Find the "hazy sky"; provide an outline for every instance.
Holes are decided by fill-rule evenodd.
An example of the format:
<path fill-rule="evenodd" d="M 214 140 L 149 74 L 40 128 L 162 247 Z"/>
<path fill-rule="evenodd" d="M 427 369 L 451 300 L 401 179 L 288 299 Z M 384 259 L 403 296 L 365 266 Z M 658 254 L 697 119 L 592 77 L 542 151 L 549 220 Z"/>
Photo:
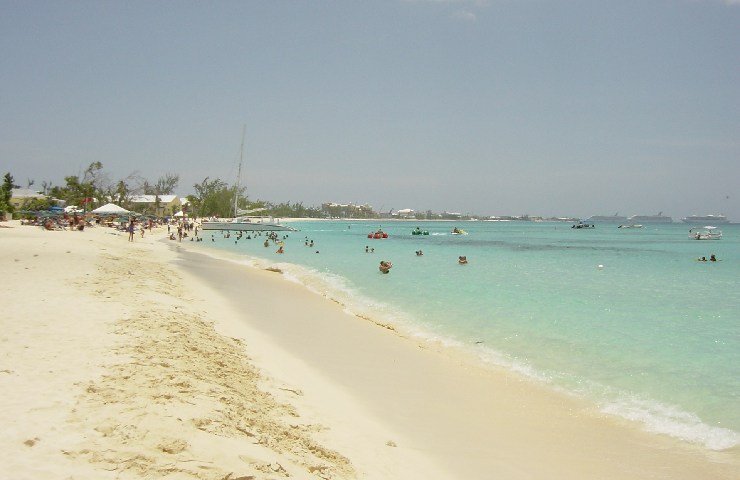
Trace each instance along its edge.
<path fill-rule="evenodd" d="M 9 170 L 18 183 L 51 181 L 55 186 L 99 160 L 113 182 L 136 172 L 153 182 L 166 173 L 178 173 L 183 197 L 205 178 L 235 181 L 242 130 L 246 124 L 243 182 L 250 198 L 318 206 L 324 201 L 368 203 L 380 211 L 406 208 L 487 215 L 522 214 L 540 215 L 651 214 L 660 211 L 677 219 L 688 214 L 723 213 L 740 223 L 740 0 L 603 0 L 143 1 L 0 1 L 0 175 Z"/>

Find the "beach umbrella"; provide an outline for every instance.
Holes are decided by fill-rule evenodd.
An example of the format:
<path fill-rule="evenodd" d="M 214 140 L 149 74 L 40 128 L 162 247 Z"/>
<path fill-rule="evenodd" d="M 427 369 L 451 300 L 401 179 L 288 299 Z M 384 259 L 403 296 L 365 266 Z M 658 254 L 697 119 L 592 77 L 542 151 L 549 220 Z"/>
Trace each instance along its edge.
<path fill-rule="evenodd" d="M 117 205 L 112 203 L 107 204 L 102 206 L 96 209 L 92 210 L 92 213 L 103 214 L 107 213 L 110 214 L 116 214 L 129 213 L 129 211 Z"/>

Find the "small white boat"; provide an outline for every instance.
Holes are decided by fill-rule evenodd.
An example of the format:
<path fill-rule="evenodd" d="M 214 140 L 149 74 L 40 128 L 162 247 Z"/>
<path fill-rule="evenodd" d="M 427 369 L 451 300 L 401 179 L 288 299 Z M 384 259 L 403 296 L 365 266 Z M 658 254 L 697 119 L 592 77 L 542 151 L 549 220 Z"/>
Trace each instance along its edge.
<path fill-rule="evenodd" d="M 272 217 L 236 217 L 232 219 L 222 220 L 209 220 L 201 222 L 202 230 L 237 231 L 292 231 L 296 231 L 295 229 L 287 225 L 276 223 Z"/>
<path fill-rule="evenodd" d="M 641 224 L 622 224 L 624 225 L 619 225 L 618 228 L 643 228 L 643 225 Z"/>
<path fill-rule="evenodd" d="M 689 239 L 700 240 L 717 240 L 722 238 L 722 231 L 714 226 L 707 226 L 699 228 L 694 228 L 690 229 L 688 235 Z"/>

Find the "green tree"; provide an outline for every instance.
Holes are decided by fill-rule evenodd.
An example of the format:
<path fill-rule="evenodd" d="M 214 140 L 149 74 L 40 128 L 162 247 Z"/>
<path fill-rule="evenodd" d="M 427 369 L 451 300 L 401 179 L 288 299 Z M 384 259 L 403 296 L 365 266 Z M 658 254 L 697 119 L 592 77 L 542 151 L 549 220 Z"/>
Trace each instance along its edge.
<path fill-rule="evenodd" d="M 153 194 L 160 195 L 170 195 L 174 194 L 177 187 L 179 183 L 179 174 L 168 173 L 158 179 L 155 185 Z"/>
<path fill-rule="evenodd" d="M 43 198 L 33 198 L 28 200 L 23 204 L 22 209 L 25 210 L 48 210 L 53 204 L 52 200 L 47 197 Z"/>
<path fill-rule="evenodd" d="M 3 183 L 0 187 L 0 213 L 5 212 L 13 213 L 14 208 L 10 201 L 12 194 L 12 190 L 19 187 L 15 185 L 13 177 L 8 171 L 4 177 Z"/>
<path fill-rule="evenodd" d="M 195 190 L 195 195 L 188 196 L 193 212 L 197 216 L 205 216 L 228 217 L 233 216 L 233 201 L 235 193 L 235 187 L 230 187 L 224 181 L 217 179 L 210 181 L 208 176 L 200 183 L 193 186 Z M 243 198 L 239 208 L 246 206 L 246 203 Z M 242 188 L 238 193 L 241 195 L 244 189 Z"/>
<path fill-rule="evenodd" d="M 111 197 L 118 205 L 128 209 L 127 207 L 130 206 L 130 198 L 131 194 L 128 185 L 125 181 L 121 180 L 116 184 L 116 187 Z"/>
<path fill-rule="evenodd" d="M 312 207 L 304 207 L 302 203 L 291 204 L 290 202 L 275 205 L 268 203 L 265 213 L 274 217 L 280 217 L 284 218 L 289 217 L 294 218 L 317 217 L 325 216 L 320 209 Z"/>
<path fill-rule="evenodd" d="M 159 178 L 155 184 L 150 184 L 146 179 L 143 183 L 142 188 L 145 195 L 173 195 L 179 183 L 179 175 L 177 174 L 168 173 Z"/>
<path fill-rule="evenodd" d="M 68 205 L 82 205 L 85 199 L 103 195 L 103 185 L 106 178 L 102 171 L 102 162 L 92 162 L 84 172 L 82 178 L 78 175 L 65 176 L 65 186 L 62 187 L 58 186 L 51 188 L 50 194 L 54 197 L 64 201 Z"/>
<path fill-rule="evenodd" d="M 52 189 L 52 195 L 64 201 L 69 205 L 80 205 L 85 198 L 93 197 L 95 192 L 94 186 L 90 183 L 81 182 L 78 176 L 67 176 L 65 179 L 66 187 L 56 187 Z"/>

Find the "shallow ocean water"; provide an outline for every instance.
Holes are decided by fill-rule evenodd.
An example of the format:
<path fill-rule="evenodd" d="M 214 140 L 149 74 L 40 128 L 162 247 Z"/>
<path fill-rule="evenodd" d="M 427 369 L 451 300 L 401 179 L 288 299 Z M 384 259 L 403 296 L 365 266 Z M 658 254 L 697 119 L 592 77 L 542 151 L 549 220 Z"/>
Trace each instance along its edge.
<path fill-rule="evenodd" d="M 495 363 L 594 401 L 603 411 L 641 423 L 644 428 L 719 450 L 740 444 L 740 225 L 723 225 L 724 239 L 715 241 L 689 240 L 687 224 L 646 225 L 641 229 L 619 229 L 613 224 L 598 224 L 595 229 L 572 229 L 568 222 L 424 222 L 302 221 L 291 224 L 300 231 L 287 233 L 284 255 L 275 254 L 276 246 L 263 247 L 264 237 L 242 238 L 207 232 L 198 248 L 227 250 L 259 267 L 278 266 L 285 276 L 345 305 L 348 311 L 392 324 L 420 336 L 474 352 L 484 361 Z M 381 227 L 390 234 L 388 239 L 368 239 L 367 234 Z M 394 266 L 387 276 L 378 272 L 379 260 L 390 260 Z M 696 258 L 716 254 L 719 262 L 698 262 Z M 431 234 L 415 236 L 410 233 L 417 226 Z M 454 226 L 465 230 L 468 235 L 451 235 Z M 457 264 L 460 254 L 468 257 L 468 265 Z"/>

